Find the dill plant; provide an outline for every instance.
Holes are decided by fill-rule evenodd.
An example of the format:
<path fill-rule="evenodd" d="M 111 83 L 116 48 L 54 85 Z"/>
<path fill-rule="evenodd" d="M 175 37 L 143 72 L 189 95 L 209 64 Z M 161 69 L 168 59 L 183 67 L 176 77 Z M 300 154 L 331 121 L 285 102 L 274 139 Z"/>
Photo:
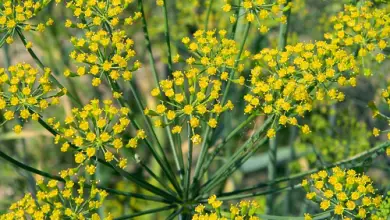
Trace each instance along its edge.
<path fill-rule="evenodd" d="M 0 3 L 0 47 L 9 48 L 21 43 L 32 58 L 0 69 L 0 123 L 6 132 L 10 126 L 17 137 L 24 133 L 30 123 L 39 124 L 53 136 L 50 148 L 58 148 L 62 153 L 73 155 L 66 168 L 56 170 L 57 175 L 34 167 L 6 152 L 3 143 L 0 148 L 0 156 L 4 161 L 35 175 L 36 188 L 11 205 L 0 219 L 114 219 L 149 218 L 152 214 L 167 219 L 357 219 L 387 219 L 389 211 L 388 198 L 385 186 L 376 185 L 366 172 L 376 159 L 390 154 L 388 140 L 371 147 L 372 140 L 384 133 L 389 134 L 386 128 L 373 128 L 373 138 L 369 137 L 363 125 L 357 128 L 363 130 L 341 138 L 332 134 L 333 127 L 342 125 L 326 121 L 320 126 L 315 113 L 319 106 L 338 106 L 349 98 L 347 91 L 357 89 L 361 78 L 375 77 L 377 70 L 387 62 L 390 27 L 390 5 L 386 2 L 362 0 L 342 2 L 339 12 L 328 18 L 326 32 L 322 38 L 305 41 L 291 38 L 292 15 L 301 12 L 309 3 L 296 0 L 189 0 L 188 4 L 171 0 L 144 1 L 124 0 L 5 0 Z M 66 35 L 70 50 L 63 50 L 67 65 L 61 72 L 47 64 L 33 39 L 48 31 L 52 26 L 60 25 L 73 36 Z M 257 151 L 266 152 L 267 158 L 268 179 L 226 190 L 224 186 L 247 161 L 256 156 Z M 293 213 L 279 210 L 275 205 L 280 196 L 291 202 L 292 192 L 302 192 L 306 190 L 306 204 L 296 197 L 301 206 L 313 207 L 299 217 L 292 217 Z M 312 155 L 320 162 L 298 172 L 290 170 L 288 163 L 296 160 L 294 143 L 297 135 L 310 142 L 311 148 L 305 145 L 303 160 L 313 162 Z M 278 154 L 281 150 L 279 142 L 291 138 L 287 167 L 288 172 L 285 177 L 278 177 Z M 80 94 L 75 82 L 85 80 L 94 92 L 105 86 L 105 98 L 97 95 L 89 100 Z M 143 205 L 140 210 L 117 213 L 110 203 L 116 199 Z M 43 20 L 40 16 L 53 7 L 66 11 L 65 19 L 49 18 Z M 373 102 L 367 104 L 375 117 L 389 122 L 389 116 Z M 254 49 L 250 46 L 273 32 L 277 33 L 274 42 Z M 151 89 L 147 92 L 141 91 L 136 79 L 148 72 L 152 73 L 146 83 Z M 67 114 L 54 117 L 49 112 L 60 108 L 61 104 L 71 106 Z M 380 92 L 382 106 L 389 103 L 389 86 Z M 162 48 L 161 55 L 166 70 L 159 68 L 155 53 L 157 48 Z M 109 179 L 120 179 L 122 186 L 107 183 L 102 174 L 110 175 Z M 243 140 L 236 139 L 248 128 L 253 129 Z M 347 142 L 343 138 L 363 139 L 364 143 Z M 346 149 L 341 156 L 331 144 Z M 141 33 L 144 44 L 139 44 L 136 33 Z M 234 117 L 240 122 L 234 124 L 227 122 Z M 155 35 L 163 35 L 158 41 L 154 40 Z M 256 200 L 265 195 L 267 200 Z M 352 126 L 357 126 L 356 120 L 352 120 Z M 359 145 L 350 147 L 344 143 Z"/>

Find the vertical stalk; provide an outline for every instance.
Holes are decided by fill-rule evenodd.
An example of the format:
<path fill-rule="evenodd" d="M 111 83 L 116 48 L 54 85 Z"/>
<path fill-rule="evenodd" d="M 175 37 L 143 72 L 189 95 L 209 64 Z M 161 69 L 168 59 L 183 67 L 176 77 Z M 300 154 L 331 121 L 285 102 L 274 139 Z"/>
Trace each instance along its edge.
<path fill-rule="evenodd" d="M 164 27 L 165 31 L 164 29 L 165 38 L 167 46 L 168 52 L 168 68 L 169 72 L 168 74 L 169 76 L 172 72 L 172 58 L 170 37 L 170 33 L 168 17 L 167 6 L 166 1 L 168 0 L 163 0 L 164 4 L 163 6 L 164 20 L 165 18 Z"/>
<path fill-rule="evenodd" d="M 276 177 L 277 156 L 277 142 L 276 140 L 277 136 L 276 136 L 269 140 L 269 147 L 268 154 L 269 158 L 268 171 L 268 181 L 272 181 L 277 178 Z M 266 200 L 266 214 L 272 214 L 274 201 L 274 198 L 272 194 L 268 194 Z M 272 183 L 269 187 L 269 190 L 272 190 L 273 186 L 273 184 Z"/>
<path fill-rule="evenodd" d="M 272 183 L 276 178 L 277 155 L 277 142 L 276 140 L 277 136 L 273 137 L 275 138 L 270 139 L 269 144 L 269 148 L 268 153 L 269 157 L 268 172 L 268 179 L 271 183 L 268 190 L 270 190 L 275 186 Z M 287 43 L 288 32 L 289 26 L 289 21 L 291 13 L 291 9 L 290 8 L 282 13 L 284 14 L 282 15 L 286 16 L 286 23 L 281 23 L 280 26 L 279 31 L 278 48 L 280 51 L 284 51 Z M 272 194 L 268 194 L 266 200 L 266 213 L 271 215 L 273 211 L 274 197 Z M 287 0 L 285 7 L 289 7 L 288 5 L 290 4 L 291 0 Z"/>
<path fill-rule="evenodd" d="M 278 45 L 278 49 L 282 51 L 284 50 L 287 43 L 288 34 L 289 30 L 289 24 L 291 13 L 291 8 L 287 9 L 289 10 L 284 11 L 283 15 L 286 16 L 286 23 L 284 23 L 280 24 L 279 33 Z M 290 4 L 291 0 L 287 0 L 287 1 L 285 6 L 289 7 L 288 5 Z"/>
<path fill-rule="evenodd" d="M 204 23 L 205 28 L 204 28 L 206 32 L 208 31 L 208 27 L 209 19 L 211 12 L 212 7 L 214 0 L 210 0 L 208 8 L 206 13 L 208 14 L 206 14 L 205 25 Z"/>
<path fill-rule="evenodd" d="M 292 125 L 289 129 L 290 136 L 289 138 L 290 156 L 289 160 L 287 164 L 286 171 L 286 175 L 284 176 L 290 176 L 291 174 L 291 170 L 289 166 L 288 166 L 291 162 L 295 161 L 296 157 L 295 147 L 294 143 L 297 133 L 297 127 L 293 126 Z M 290 214 L 292 205 L 293 204 L 292 191 L 288 191 L 286 196 L 285 205 L 285 213 L 286 215 Z M 289 185 L 293 187 L 294 181 L 289 181 Z"/>
<path fill-rule="evenodd" d="M 160 94 L 163 94 L 160 85 L 159 87 L 159 82 L 160 82 L 156 67 L 154 58 L 150 39 L 145 15 L 144 13 L 143 2 L 142 0 L 138 0 L 138 8 L 141 13 L 142 17 L 141 16 L 143 27 L 143 29 L 146 47 L 148 52 L 148 57 L 150 65 L 152 69 L 153 76 L 155 81 L 155 86 L 160 89 Z M 168 138 L 175 161 L 176 167 L 179 173 L 180 173 L 180 178 L 183 179 L 182 172 L 183 167 L 181 162 L 180 164 L 180 159 L 177 154 L 177 149 L 173 140 L 173 135 L 168 125 L 166 128 L 166 133 L 167 131 Z M 164 123 L 167 123 L 166 118 L 164 118 Z M 170 45 L 169 47 L 169 52 L 170 50 Z M 178 146 L 180 149 L 181 150 L 180 146 Z M 183 152 L 178 152 L 181 153 Z"/>
<path fill-rule="evenodd" d="M 188 160 L 187 168 L 185 172 L 184 187 L 184 200 L 185 202 L 188 198 L 190 186 L 191 171 L 192 165 L 192 158 L 193 144 L 191 139 L 192 135 L 192 130 L 190 125 L 189 122 L 187 127 L 188 137 L 188 153 L 187 162 Z"/>

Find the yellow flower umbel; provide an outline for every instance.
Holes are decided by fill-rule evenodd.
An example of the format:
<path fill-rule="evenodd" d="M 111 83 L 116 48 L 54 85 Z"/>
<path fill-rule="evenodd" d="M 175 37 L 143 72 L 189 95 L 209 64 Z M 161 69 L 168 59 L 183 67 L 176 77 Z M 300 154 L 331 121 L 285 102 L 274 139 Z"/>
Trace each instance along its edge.
<path fill-rule="evenodd" d="M 83 38 L 78 38 L 74 37 L 70 40 L 76 49 L 69 55 L 73 60 L 84 65 L 78 67 L 75 73 L 71 73 L 69 70 L 65 71 L 65 76 L 78 76 L 89 75 L 93 76 L 92 85 L 97 87 L 101 82 L 101 77 L 105 75 L 115 81 L 121 78 L 127 81 L 132 79 L 132 72 L 138 70 L 141 65 L 137 60 L 131 68 L 130 61 L 136 54 L 133 48 L 134 41 L 127 37 L 124 31 L 115 31 L 111 34 L 104 30 L 100 30 L 96 32 L 88 31 Z"/>
<path fill-rule="evenodd" d="M 19 0 L 4 0 L 0 2 L 0 39 L 2 39 L 0 42 L 0 48 L 4 42 L 11 44 L 13 41 L 13 35 L 16 29 L 27 31 L 36 31 L 43 32 L 46 26 L 49 26 L 53 24 L 53 19 L 48 19 L 46 23 L 32 24 L 29 23 L 29 20 L 36 16 L 40 11 L 50 3 L 50 0 L 40 1 L 27 0 L 23 1 Z"/>
<path fill-rule="evenodd" d="M 80 178 L 77 182 L 74 182 L 68 178 L 65 184 L 60 183 L 56 180 L 50 180 L 45 183 L 41 180 L 37 180 L 38 186 L 38 190 L 36 195 L 37 199 L 36 201 L 30 193 L 25 195 L 21 200 L 12 204 L 9 208 L 10 212 L 0 216 L 0 219 L 8 220 L 17 219 L 54 219 L 58 220 L 63 219 L 75 219 L 96 220 L 100 220 L 98 213 L 98 209 L 102 206 L 103 202 L 108 195 L 106 191 L 96 188 L 96 184 L 92 183 L 90 187 L 85 187 L 85 180 Z M 103 219 L 110 220 L 113 218 L 109 215 Z"/>
<path fill-rule="evenodd" d="M 247 104 L 244 110 L 245 114 L 255 114 L 278 115 L 278 124 L 285 126 L 286 124 L 297 125 L 297 120 L 294 115 L 303 116 L 306 112 L 311 111 L 313 102 L 317 100 L 320 101 L 326 98 L 336 101 L 344 101 L 344 94 L 333 87 L 336 83 L 340 86 L 350 85 L 355 87 L 356 83 L 355 76 L 359 70 L 356 64 L 354 57 L 335 45 L 329 44 L 323 41 L 319 41 L 315 43 L 299 43 L 294 46 L 286 46 L 286 51 L 282 51 L 266 48 L 253 56 L 253 60 L 257 63 L 255 67 L 251 69 L 249 84 L 250 92 L 243 97 Z M 309 126 L 302 126 L 302 133 L 310 133 Z"/>
<path fill-rule="evenodd" d="M 347 218 L 356 219 L 354 218 L 363 219 L 379 219 L 374 210 L 378 209 L 382 201 L 382 197 L 376 194 L 372 181 L 369 177 L 363 174 L 358 174 L 353 170 L 343 170 L 338 167 L 334 167 L 330 173 L 324 170 L 318 172 L 311 175 L 310 179 L 306 180 L 303 180 L 302 185 L 307 192 L 307 198 L 319 204 L 320 208 L 324 211 L 333 210 L 332 215 L 342 217 L 343 219 Z"/>
<path fill-rule="evenodd" d="M 76 163 L 82 165 L 92 157 L 97 156 L 100 154 L 104 157 L 107 162 L 116 161 L 119 167 L 124 168 L 126 165 L 127 160 L 118 156 L 119 150 L 124 147 L 131 148 L 136 148 L 140 139 L 146 138 L 146 133 L 142 130 L 138 130 L 134 137 L 126 141 L 122 139 L 123 134 L 126 130 L 130 122 L 128 118 L 129 108 L 117 108 L 113 105 L 111 100 L 105 100 L 102 107 L 97 99 L 95 99 L 81 109 L 76 108 L 72 110 L 73 116 L 68 116 L 62 125 L 52 119 L 50 119 L 48 123 L 57 129 L 60 134 L 55 137 L 56 143 L 62 142 L 61 151 L 66 152 L 71 145 L 76 146 L 78 150 L 75 154 L 74 158 Z M 95 167 L 90 165 L 85 167 L 85 169 L 91 176 L 95 171 Z"/>
<path fill-rule="evenodd" d="M 24 123 L 30 119 L 38 120 L 39 116 L 38 114 L 47 108 L 51 105 L 55 105 L 59 103 L 59 97 L 66 93 L 66 89 L 61 90 L 54 87 L 49 79 L 51 72 L 47 67 L 43 73 L 42 73 L 28 64 L 17 64 L 13 66 L 10 66 L 8 69 L 0 68 L 0 109 L 2 112 L 5 121 L 10 121 L 19 116 Z M 16 125 L 13 130 L 18 134 L 21 130 L 21 125 Z"/>
<path fill-rule="evenodd" d="M 112 1 L 100 0 L 88 0 L 86 1 L 73 0 L 69 1 L 66 1 L 66 7 L 72 9 L 74 17 L 78 18 L 82 22 L 74 24 L 69 20 L 64 24 L 68 27 L 75 27 L 83 29 L 86 28 L 100 27 L 104 24 L 113 27 L 119 25 L 121 20 L 120 16 L 122 12 L 126 9 L 133 0 L 116 0 Z M 129 17 L 133 20 L 135 18 Z"/>
<path fill-rule="evenodd" d="M 215 31 L 209 31 L 205 32 L 199 29 L 194 35 L 194 39 L 192 42 L 188 37 L 182 40 L 189 50 L 194 56 L 186 59 L 187 69 L 183 71 L 174 71 L 172 74 L 173 78 L 160 81 L 160 86 L 151 90 L 151 95 L 158 98 L 161 102 L 153 109 L 146 109 L 145 113 L 151 117 L 156 116 L 161 116 L 155 120 L 154 125 L 158 127 L 172 126 L 171 130 L 173 134 L 179 134 L 182 130 L 182 126 L 189 124 L 194 133 L 191 139 L 195 145 L 202 143 L 202 137 L 196 133 L 198 128 L 202 127 L 202 122 L 211 128 L 216 128 L 218 124 L 217 118 L 224 112 L 233 109 L 234 105 L 229 99 L 222 103 L 222 85 L 224 81 L 231 80 L 228 72 L 241 72 L 243 67 L 235 62 L 238 52 L 237 46 L 235 41 L 225 38 L 226 31 L 222 30 L 218 32 L 218 38 L 215 34 Z"/>
<path fill-rule="evenodd" d="M 330 18 L 334 29 L 330 32 L 325 34 L 325 38 L 330 40 L 333 43 L 345 47 L 349 47 L 353 50 L 358 50 L 358 56 L 365 57 L 368 55 L 374 55 L 377 62 L 381 62 L 388 56 L 381 52 L 388 46 L 390 30 L 390 17 L 389 8 L 379 8 L 374 6 L 372 2 L 368 1 L 363 1 L 363 3 L 355 5 L 345 5 L 343 11 L 338 13 L 337 15 Z"/>
<path fill-rule="evenodd" d="M 259 31 L 264 34 L 268 32 L 269 28 L 265 23 L 265 21 L 273 19 L 277 19 L 284 24 L 286 21 L 286 17 L 282 13 L 284 5 L 288 1 L 284 0 L 242 0 L 240 6 L 238 6 L 241 10 L 239 10 L 240 14 L 239 13 L 238 17 L 244 17 L 246 22 L 256 22 L 259 26 Z M 233 7 L 238 7 L 232 4 L 230 0 L 224 0 L 225 2 L 222 8 L 224 12 L 228 12 L 232 11 Z M 237 15 L 232 15 L 230 18 L 230 22 L 233 23 L 237 21 Z"/>
<path fill-rule="evenodd" d="M 242 219 L 255 220 L 259 220 L 260 218 L 254 215 L 259 208 L 259 204 L 255 201 L 247 201 L 243 200 L 239 203 L 235 205 L 231 204 L 229 212 L 225 213 L 221 213 L 221 207 L 223 203 L 222 201 L 218 200 L 216 196 L 212 195 L 208 200 L 208 204 L 211 206 L 210 211 L 206 211 L 206 207 L 202 204 L 198 205 L 195 209 L 195 213 L 192 218 L 192 220 L 199 220 L 203 219 L 208 220 L 217 219 L 226 220 L 230 219 L 231 220 Z"/>
<path fill-rule="evenodd" d="M 182 39 L 182 43 L 185 44 L 188 49 L 193 56 L 186 59 L 186 63 L 191 67 L 195 68 L 200 68 L 207 73 L 207 75 L 220 77 L 223 80 L 227 80 L 228 75 L 226 75 L 225 71 L 229 71 L 230 69 L 234 69 L 238 71 L 243 71 L 243 65 L 235 66 L 235 62 L 237 58 L 237 55 L 239 52 L 238 46 L 235 40 L 228 39 L 226 35 L 228 31 L 224 30 L 221 30 L 217 32 L 217 34 L 215 30 L 206 31 L 202 30 L 197 30 L 193 35 L 193 39 L 186 37 Z"/>

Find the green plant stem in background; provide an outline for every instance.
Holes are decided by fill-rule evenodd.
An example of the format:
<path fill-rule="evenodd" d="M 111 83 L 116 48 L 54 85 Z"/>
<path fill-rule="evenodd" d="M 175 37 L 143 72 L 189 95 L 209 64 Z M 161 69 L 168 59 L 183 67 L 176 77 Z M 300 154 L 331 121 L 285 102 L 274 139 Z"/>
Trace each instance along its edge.
<path fill-rule="evenodd" d="M 277 164 L 277 136 L 273 137 L 275 138 L 270 139 L 269 143 L 268 156 L 269 154 L 268 175 L 268 180 L 271 182 L 276 178 L 277 174 L 276 168 Z M 283 15 L 286 16 L 286 23 L 282 24 L 281 22 L 279 31 L 278 48 L 280 51 L 284 51 L 287 41 L 289 25 L 289 21 L 291 12 L 290 8 L 287 9 L 287 10 L 283 12 Z M 269 194 L 267 197 L 266 206 L 266 213 L 271 215 L 273 211 L 273 207 L 275 199 L 273 195 Z M 292 0 L 288 0 L 286 3 L 285 7 L 289 7 L 290 6 L 288 6 L 291 1 Z M 273 185 L 269 185 L 269 190 L 273 189 Z"/>
<path fill-rule="evenodd" d="M 212 7 L 214 0 L 210 0 L 208 8 L 206 13 L 206 17 L 204 27 L 205 32 L 209 31 L 208 30 L 208 27 L 210 15 L 211 13 Z"/>
<path fill-rule="evenodd" d="M 280 51 L 284 51 L 287 43 L 288 34 L 289 30 L 289 22 L 291 14 L 291 8 L 289 5 L 291 1 L 292 0 L 287 0 L 285 7 L 290 7 L 284 11 L 282 15 L 286 16 L 286 23 L 281 23 L 280 26 L 279 31 L 278 48 Z"/>
<path fill-rule="evenodd" d="M 165 40 L 167 45 L 168 55 L 167 53 L 168 63 L 168 74 L 169 76 L 172 72 L 173 71 L 172 66 L 172 54 L 171 49 L 170 32 L 169 23 L 168 19 L 169 19 L 168 15 L 167 6 L 166 0 L 163 0 L 164 4 L 163 5 L 164 23 L 164 30 Z"/>
<path fill-rule="evenodd" d="M 186 201 L 188 198 L 190 191 L 190 183 L 191 175 L 192 163 L 193 143 L 191 139 L 192 135 L 192 130 L 190 125 L 189 122 L 187 127 L 188 137 L 188 152 L 187 165 L 187 169 L 185 170 L 184 189 L 184 200 Z"/>
<path fill-rule="evenodd" d="M 277 139 L 276 141 L 277 136 L 276 136 L 269 140 L 269 147 L 268 152 L 269 162 L 267 168 L 268 166 L 268 179 L 271 183 L 276 177 L 277 155 Z M 267 200 L 266 209 L 267 207 L 266 213 L 268 214 L 272 214 L 273 212 L 274 196 L 271 194 L 267 196 Z M 270 185 L 269 187 L 270 191 L 273 187 L 273 185 Z"/>
<path fill-rule="evenodd" d="M 152 73 L 155 81 L 155 86 L 160 89 L 160 94 L 164 94 L 163 93 L 160 86 L 159 85 L 159 75 L 158 75 L 153 54 L 151 43 L 149 35 L 147 23 L 144 10 L 143 4 L 143 0 L 138 0 L 138 8 L 141 13 L 142 18 L 141 16 L 142 23 L 145 42 L 148 53 L 148 57 L 150 65 L 152 69 Z M 168 127 L 167 125 L 166 130 L 168 137 L 169 142 L 172 150 L 176 166 L 177 169 L 181 179 L 183 178 L 182 170 L 184 169 L 184 166 L 182 162 L 182 157 L 180 160 L 178 156 L 177 148 L 180 148 L 180 152 L 181 151 L 181 147 L 176 147 L 173 140 L 173 136 L 169 126 Z M 163 122 L 167 124 L 167 121 L 165 117 Z"/>

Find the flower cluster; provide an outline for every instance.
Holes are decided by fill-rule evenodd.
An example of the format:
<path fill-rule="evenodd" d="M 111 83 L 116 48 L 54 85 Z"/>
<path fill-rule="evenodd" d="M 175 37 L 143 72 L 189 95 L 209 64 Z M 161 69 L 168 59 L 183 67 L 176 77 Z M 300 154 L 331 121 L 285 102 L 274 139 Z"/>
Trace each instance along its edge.
<path fill-rule="evenodd" d="M 136 54 L 133 48 L 134 41 L 127 36 L 125 31 L 118 26 L 123 25 L 132 25 L 135 21 L 141 17 L 141 13 L 138 12 L 133 15 L 126 18 L 119 18 L 122 13 L 133 0 L 125 0 L 111 1 L 95 0 L 93 1 L 69 1 L 66 6 L 73 11 L 73 15 L 78 18 L 79 22 L 75 24 L 70 20 L 66 21 L 65 26 L 82 29 L 85 32 L 84 35 L 78 38 L 74 37 L 70 39 L 75 49 L 71 52 L 70 57 L 77 62 L 84 64 L 78 66 L 76 72 L 71 72 L 69 69 L 64 72 L 64 76 L 82 76 L 86 74 L 93 76 L 92 85 L 98 87 L 101 83 L 101 77 L 103 76 L 115 81 L 120 78 L 129 81 L 132 77 L 132 72 L 137 70 L 141 67 L 141 63 L 137 61 L 130 62 L 134 58 Z"/>
<path fill-rule="evenodd" d="M 88 0 L 82 1 L 76 0 L 67 1 L 66 7 L 71 9 L 73 11 L 73 15 L 81 20 L 83 22 L 73 24 L 71 20 L 66 20 L 66 27 L 76 27 L 82 29 L 88 29 L 94 27 L 99 27 L 103 25 L 107 25 L 111 27 L 114 27 L 120 24 L 121 18 L 119 17 L 122 13 L 128 6 L 134 0 L 116 0 L 112 1 L 98 0 Z M 129 17 L 125 22 L 129 24 L 133 22 L 134 17 Z"/>
<path fill-rule="evenodd" d="M 0 48 L 3 44 L 4 40 L 9 44 L 13 43 L 13 37 L 16 29 L 27 31 L 36 31 L 43 32 L 47 26 L 52 25 L 54 21 L 52 19 L 48 19 L 46 23 L 32 24 L 28 23 L 28 21 L 37 15 L 51 0 L 41 1 L 35 1 L 31 0 L 21 1 L 5 0 L 0 3 Z M 29 42 L 30 46 L 33 45 Z M 59 3 L 59 0 L 55 1 Z"/>
<path fill-rule="evenodd" d="M 358 174 L 353 170 L 344 170 L 338 167 L 332 168 L 332 173 L 323 170 L 311 175 L 310 179 L 306 179 L 302 181 L 302 185 L 305 189 L 307 191 L 306 198 L 319 204 L 320 208 L 325 211 L 330 210 L 335 210 L 331 213 L 337 216 L 341 216 L 345 219 L 367 219 L 365 218 L 374 219 L 379 219 L 374 210 L 381 206 L 382 197 L 376 194 L 372 181 L 367 175 L 362 174 Z"/>
<path fill-rule="evenodd" d="M 168 79 L 160 81 L 160 86 L 151 91 L 152 96 L 159 98 L 162 102 L 153 109 L 146 109 L 145 113 L 150 116 L 160 116 L 160 118 L 155 120 L 155 127 L 164 127 L 173 124 L 172 133 L 177 134 L 181 132 L 183 122 L 187 122 L 193 130 L 201 126 L 201 120 L 205 120 L 208 126 L 212 128 L 217 128 L 217 117 L 222 113 L 228 110 L 232 110 L 234 106 L 229 99 L 225 104 L 221 100 L 221 93 L 223 81 L 231 80 L 227 71 L 242 71 L 243 67 L 236 64 L 235 60 L 238 53 L 235 41 L 224 38 L 226 31 L 219 31 L 220 41 L 215 35 L 215 31 L 210 31 L 206 32 L 199 30 L 194 35 L 195 39 L 192 43 L 189 38 L 184 38 L 183 41 L 197 58 L 189 57 L 186 61 L 188 69 L 184 71 L 176 71 L 172 73 L 174 79 Z M 201 143 L 201 136 L 195 133 L 192 138 L 195 145 Z M 167 117 L 167 123 L 163 123 L 162 118 Z"/>
<path fill-rule="evenodd" d="M 242 10 L 242 14 L 239 14 L 238 17 L 245 17 L 246 22 L 257 22 L 259 26 L 259 30 L 262 34 L 269 32 L 269 27 L 263 24 L 265 23 L 263 22 L 271 18 L 277 18 L 280 22 L 285 23 L 287 19 L 282 13 L 287 2 L 287 0 L 246 0 L 240 1 L 242 5 L 232 5 L 230 0 L 225 0 L 225 5 L 221 8 L 226 12 L 230 12 L 234 8 L 238 7 Z M 237 18 L 236 14 L 230 17 L 230 22 L 232 23 L 236 22 Z"/>
<path fill-rule="evenodd" d="M 69 177 L 64 185 L 56 180 L 50 180 L 45 183 L 42 179 L 37 180 L 38 191 L 36 195 L 36 201 L 31 194 L 27 194 L 20 200 L 12 204 L 9 208 L 10 212 L 0 216 L 0 219 L 4 220 L 25 219 L 38 219 L 36 220 L 51 219 L 55 220 L 64 219 L 70 219 L 101 220 L 97 213 L 98 209 L 102 206 L 103 202 L 108 195 L 106 191 L 96 188 L 96 184 L 93 184 L 88 187 L 89 193 L 86 193 L 86 189 L 85 180 L 81 178 L 76 182 L 73 181 Z M 110 215 L 104 219 L 109 220 L 113 218 Z"/>
<path fill-rule="evenodd" d="M 330 20 L 333 25 L 333 31 L 325 34 L 325 38 L 331 40 L 332 43 L 348 47 L 353 47 L 358 49 L 358 56 L 364 57 L 372 53 L 377 49 L 383 51 L 388 45 L 388 37 L 390 33 L 390 16 L 388 8 L 383 8 L 374 7 L 372 1 L 364 1 L 363 3 L 355 5 L 344 5 L 344 11 L 339 12 L 337 16 L 333 16 Z M 387 57 L 384 53 L 376 53 L 375 59 L 380 63 Z"/>
<path fill-rule="evenodd" d="M 212 30 L 208 31 L 200 30 L 196 31 L 193 35 L 192 41 L 189 37 L 185 37 L 181 40 L 186 46 L 193 56 L 186 59 L 186 62 L 190 67 L 195 66 L 193 67 L 201 66 L 208 75 L 215 75 L 220 76 L 222 80 L 227 80 L 228 76 L 227 69 L 234 69 L 240 72 L 244 69 L 243 65 L 237 65 L 236 61 L 239 50 L 236 41 L 226 38 L 227 31 L 222 29 L 217 32 L 216 34 L 216 30 Z"/>
<path fill-rule="evenodd" d="M 124 31 L 116 31 L 111 34 L 104 30 L 100 30 L 96 32 L 89 31 L 85 33 L 85 37 L 80 38 L 72 37 L 71 41 L 76 49 L 69 56 L 76 61 L 85 65 L 78 67 L 76 73 L 72 73 L 68 70 L 63 74 L 66 76 L 76 75 L 77 76 L 82 76 L 86 74 L 89 74 L 93 76 L 92 85 L 97 87 L 101 82 L 101 77 L 105 74 L 113 80 L 117 80 L 122 77 L 125 80 L 130 80 L 132 77 L 132 71 L 136 70 L 140 67 L 140 63 L 136 61 L 131 69 L 128 67 L 131 59 L 135 56 L 135 52 L 132 48 L 134 43 L 131 39 L 127 37 Z"/>
<path fill-rule="evenodd" d="M 230 211 L 227 215 L 226 213 L 222 214 L 221 209 L 223 202 L 218 200 L 216 196 L 212 195 L 208 200 L 208 204 L 212 206 L 212 211 L 208 212 L 205 211 L 205 206 L 201 204 L 196 207 L 195 210 L 196 214 L 193 215 L 192 219 L 195 220 L 205 219 L 206 220 L 226 220 L 230 219 L 233 220 L 238 219 L 259 220 L 260 218 L 254 215 L 259 208 L 259 204 L 255 201 L 247 201 L 243 200 L 239 203 L 234 205 L 232 203 L 230 207 Z"/>
<path fill-rule="evenodd" d="M 311 111 L 313 102 L 317 100 L 321 101 L 327 98 L 336 101 L 344 101 L 344 93 L 331 86 L 336 82 L 340 86 L 345 86 L 347 85 L 356 86 L 356 80 L 355 75 L 360 71 L 353 55 L 335 45 L 327 43 L 323 41 L 319 41 L 314 43 L 299 43 L 294 46 L 286 46 L 286 51 L 280 51 L 276 49 L 270 49 L 266 48 L 253 56 L 253 60 L 258 64 L 251 70 L 249 82 L 250 93 L 243 96 L 247 104 L 244 110 L 246 114 L 256 114 L 277 115 L 279 119 L 278 123 L 283 126 L 287 124 L 298 125 L 296 117 L 293 115 L 303 116 L 305 112 Z M 305 124 L 302 128 L 303 133 L 309 133 L 311 129 Z M 275 132 L 270 132 L 269 137 L 273 136 Z"/>
<path fill-rule="evenodd" d="M 6 121 L 11 121 L 16 117 L 20 117 L 23 123 L 30 119 L 34 120 L 38 120 L 39 116 L 38 113 L 46 109 L 51 105 L 55 105 L 59 103 L 59 97 L 66 93 L 66 89 L 60 90 L 55 88 L 49 78 L 51 71 L 48 67 L 42 74 L 38 69 L 33 68 L 31 65 L 19 63 L 6 69 L 0 67 L 0 110 L 4 111 L 3 116 Z M 18 124 L 14 128 L 15 133 L 20 133 L 22 129 L 22 125 Z"/>
<path fill-rule="evenodd" d="M 118 154 L 119 150 L 124 147 L 131 148 L 136 148 L 140 139 L 146 138 L 146 133 L 142 130 L 138 130 L 135 137 L 129 139 L 127 143 L 121 138 L 129 125 L 130 121 L 127 117 L 130 110 L 127 108 L 118 108 L 113 105 L 111 100 L 105 100 L 102 107 L 98 99 L 95 99 L 81 109 L 76 108 L 72 109 L 73 116 L 68 116 L 64 121 L 63 125 L 51 118 L 47 122 L 56 129 L 59 133 L 55 138 L 56 143 L 62 143 L 61 151 L 64 152 L 68 151 L 69 147 L 74 146 L 78 149 L 74 157 L 76 163 L 82 165 L 88 160 L 100 153 L 102 154 L 107 162 L 117 161 L 119 167 L 124 168 L 127 164 L 127 159 L 114 154 Z M 96 167 L 93 165 L 87 165 L 85 168 L 90 175 L 94 174 Z"/>

